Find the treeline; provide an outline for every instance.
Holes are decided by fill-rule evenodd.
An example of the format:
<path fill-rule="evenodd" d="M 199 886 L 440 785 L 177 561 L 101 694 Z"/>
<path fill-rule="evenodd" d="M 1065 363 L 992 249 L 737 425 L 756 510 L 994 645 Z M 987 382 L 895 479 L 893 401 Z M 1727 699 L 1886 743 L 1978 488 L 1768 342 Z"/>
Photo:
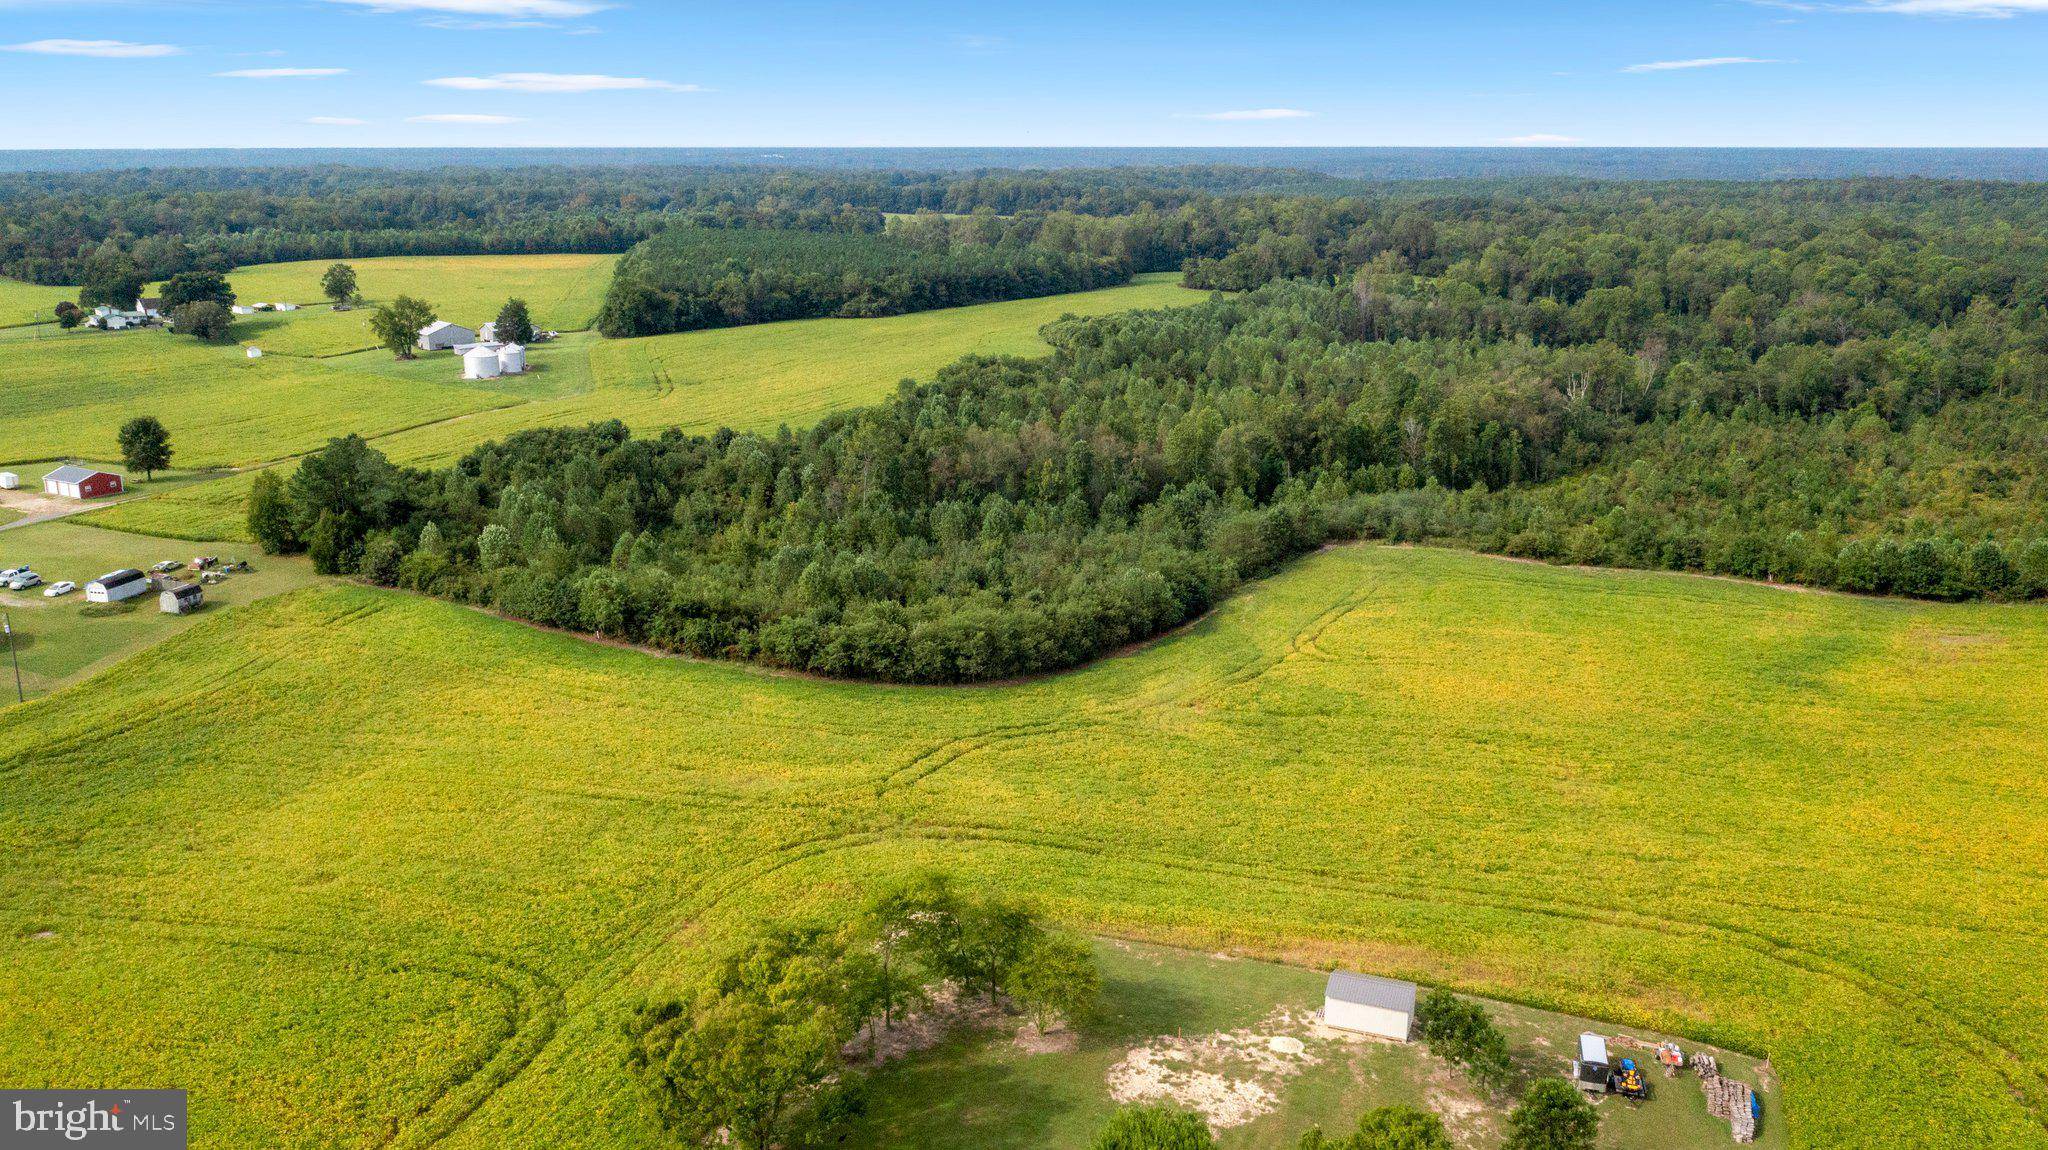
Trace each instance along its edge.
<path fill-rule="evenodd" d="M 493 606 L 522 619 L 701 655 L 740 658 L 825 674 L 920 682 L 984 681 L 1070 666 L 1195 617 L 1240 582 L 1333 538 L 1451 539 L 1533 557 L 1793 578 L 1826 586 L 1951 598 L 2048 594 L 2048 449 L 2038 402 L 1998 391 L 1995 370 L 1963 356 L 1929 378 L 1921 370 L 1943 356 L 1947 330 L 1894 329 L 1830 410 L 1811 414 L 1766 403 L 1795 361 L 1718 345 L 1657 360 L 1603 343 L 1552 348 L 1518 337 L 1361 338 L 1378 313 L 1356 288 L 1291 282 L 1192 308 L 1061 322 L 1046 329 L 1054 354 L 1042 360 L 968 359 L 872 408 L 837 416 L 799 434 L 632 437 L 618 424 L 522 433 L 436 473 L 397 472 L 356 439 L 309 458 L 289 485 L 259 491 L 251 522 L 267 548 L 309 548 L 317 567 Z"/>
<path fill-rule="evenodd" d="M 677 226 L 637 246 L 621 260 L 596 323 L 603 335 L 621 337 L 823 316 L 865 318 L 977 303 L 1084 290 L 1126 281 L 1130 267 L 1117 259 L 1076 252 L 1059 252 L 1002 236 L 980 243 L 926 242 L 859 228 L 855 219 L 841 230 L 794 230 L 783 228 Z"/>
<path fill-rule="evenodd" d="M 1179 204 L 1273 180 L 1272 171 L 1205 167 L 1065 172 L 789 172 L 750 167 L 536 167 L 490 170 L 462 167 L 410 170 L 318 166 L 289 168 L 136 169 L 105 173 L 0 173 L 0 275 L 48 285 L 77 284 L 87 257 L 126 253 L 153 282 L 189 270 L 217 270 L 258 262 L 399 255 L 621 252 L 676 221 L 722 227 L 743 219 L 809 229 L 839 227 L 848 208 L 875 218 L 883 212 L 1057 211 L 1107 216 Z"/>

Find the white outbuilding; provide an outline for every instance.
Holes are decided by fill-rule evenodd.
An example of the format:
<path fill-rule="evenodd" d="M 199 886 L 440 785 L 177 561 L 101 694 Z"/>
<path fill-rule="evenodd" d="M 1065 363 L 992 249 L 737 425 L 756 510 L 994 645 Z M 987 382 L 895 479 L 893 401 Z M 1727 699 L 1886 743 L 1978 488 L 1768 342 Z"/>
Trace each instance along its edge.
<path fill-rule="evenodd" d="M 230 310 L 233 315 L 251 315 L 256 313 L 257 308 L 247 305 L 237 304 L 231 306 Z"/>
<path fill-rule="evenodd" d="M 263 353 L 260 348 L 252 346 L 246 349 L 246 358 L 252 360 L 263 358 Z"/>
<path fill-rule="evenodd" d="M 151 589 L 151 580 L 142 572 L 135 569 L 123 569 L 100 576 L 86 585 L 86 599 L 92 603 L 109 603 L 122 601 L 145 593 Z"/>
<path fill-rule="evenodd" d="M 476 331 L 445 321 L 438 320 L 420 330 L 418 344 L 420 350 L 430 351 L 455 349 L 458 345 L 474 344 L 477 340 Z"/>
<path fill-rule="evenodd" d="M 1327 984 L 1322 1022 L 1333 1028 L 1382 1037 L 1404 1042 L 1411 1037 L 1417 999 L 1417 989 L 1414 983 L 1345 971 L 1332 971 Z"/>
<path fill-rule="evenodd" d="M 472 380 L 497 378 L 502 372 L 498 350 L 488 345 L 478 344 L 463 354 L 464 370 L 464 378 Z"/>
<path fill-rule="evenodd" d="M 275 311 L 280 312 L 294 312 L 300 308 L 296 303 L 280 302 L 275 305 Z"/>
<path fill-rule="evenodd" d="M 517 343 L 510 343 L 501 347 L 498 352 L 501 373 L 506 374 L 517 374 L 524 373 L 526 369 L 526 347 Z"/>
<path fill-rule="evenodd" d="M 21 486 L 18 474 L 13 472 L 0 472 L 0 490 L 16 490 Z"/>

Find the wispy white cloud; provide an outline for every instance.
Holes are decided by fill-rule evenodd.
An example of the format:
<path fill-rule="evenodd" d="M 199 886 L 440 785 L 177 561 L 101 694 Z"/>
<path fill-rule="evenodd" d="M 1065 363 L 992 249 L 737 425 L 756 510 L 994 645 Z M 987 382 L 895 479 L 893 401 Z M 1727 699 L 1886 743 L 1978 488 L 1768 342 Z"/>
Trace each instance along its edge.
<path fill-rule="evenodd" d="M 2031 13 L 2048 13 L 2048 0 L 1831 0 L 1751 0 L 1759 5 L 1803 12 L 1880 13 L 1920 16 L 2004 19 Z"/>
<path fill-rule="evenodd" d="M 1576 144 L 1582 142 L 1579 138 L 1565 135 L 1546 133 L 1534 133 L 1504 138 L 1501 143 L 1511 146 L 1551 146 Z"/>
<path fill-rule="evenodd" d="M 115 40 L 45 39 L 10 45 L 0 46 L 0 50 L 25 53 L 106 58 L 149 58 L 181 55 L 186 50 L 175 45 L 137 43 Z"/>
<path fill-rule="evenodd" d="M 440 113 L 413 116 L 406 119 L 408 123 L 439 124 L 500 125 L 524 122 L 522 117 L 494 114 L 464 113 Z"/>
<path fill-rule="evenodd" d="M 1742 56 L 1726 56 L 1660 61 L 1628 65 L 1620 70 L 1625 73 L 1649 73 L 1743 65 L 1783 64 L 1789 61 Z"/>
<path fill-rule="evenodd" d="M 331 3 L 345 4 L 378 12 L 444 14 L 502 20 L 537 19 L 559 19 L 589 16 L 614 5 L 596 0 L 327 0 Z"/>
<path fill-rule="evenodd" d="M 1216 112 L 1183 114 L 1182 118 L 1187 118 L 1217 121 L 1260 121 L 1310 118 L 1316 113 L 1290 108 L 1265 108 L 1261 109 L 1233 110 Z"/>
<path fill-rule="evenodd" d="M 314 116 L 306 119 L 306 123 L 315 125 L 330 126 L 360 126 L 368 122 L 360 118 L 340 116 Z"/>
<path fill-rule="evenodd" d="M 261 79 L 309 78 L 326 77 L 348 74 L 349 68 L 314 68 L 280 67 L 272 68 L 239 69 L 214 73 L 215 77 L 228 78 Z"/>
<path fill-rule="evenodd" d="M 622 77 L 594 74 L 535 73 L 505 73 L 476 77 L 446 77 L 423 81 L 426 85 L 465 91 L 506 91 L 547 94 L 568 94 L 607 91 L 654 90 L 678 92 L 704 92 L 702 86 L 636 77 Z"/>

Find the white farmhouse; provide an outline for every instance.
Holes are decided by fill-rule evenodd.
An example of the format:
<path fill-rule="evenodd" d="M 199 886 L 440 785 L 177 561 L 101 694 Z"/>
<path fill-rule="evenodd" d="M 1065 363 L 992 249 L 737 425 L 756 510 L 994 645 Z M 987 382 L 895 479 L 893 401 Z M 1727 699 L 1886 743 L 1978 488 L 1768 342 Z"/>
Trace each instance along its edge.
<path fill-rule="evenodd" d="M 1332 971 L 1327 984 L 1323 1020 L 1330 1027 L 1407 1042 L 1410 1038 L 1417 1001 L 1417 989 L 1414 983 L 1343 971 Z"/>
<path fill-rule="evenodd" d="M 477 340 L 476 331 L 449 322 L 437 320 L 420 331 L 418 345 L 420 350 L 431 351 L 456 349 L 459 345 L 474 344 Z"/>

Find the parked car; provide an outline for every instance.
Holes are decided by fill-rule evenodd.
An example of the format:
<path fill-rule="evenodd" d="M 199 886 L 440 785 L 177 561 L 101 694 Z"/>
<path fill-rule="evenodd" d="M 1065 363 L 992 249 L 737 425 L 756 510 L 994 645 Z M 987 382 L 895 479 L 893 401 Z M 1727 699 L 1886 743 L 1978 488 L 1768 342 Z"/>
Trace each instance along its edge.
<path fill-rule="evenodd" d="M 49 585 L 43 592 L 44 596 L 53 598 L 65 595 L 76 589 L 75 581 L 64 580 Z"/>
<path fill-rule="evenodd" d="M 182 561 L 172 560 L 167 560 L 156 563 L 151 569 L 152 572 L 161 574 L 181 569 L 183 565 Z"/>
<path fill-rule="evenodd" d="M 19 566 L 0 569 L 0 582 L 7 581 L 29 570 L 27 566 Z"/>
<path fill-rule="evenodd" d="M 22 591 L 42 583 L 42 577 L 31 570 L 16 574 L 7 584 L 8 589 L 14 591 Z"/>

